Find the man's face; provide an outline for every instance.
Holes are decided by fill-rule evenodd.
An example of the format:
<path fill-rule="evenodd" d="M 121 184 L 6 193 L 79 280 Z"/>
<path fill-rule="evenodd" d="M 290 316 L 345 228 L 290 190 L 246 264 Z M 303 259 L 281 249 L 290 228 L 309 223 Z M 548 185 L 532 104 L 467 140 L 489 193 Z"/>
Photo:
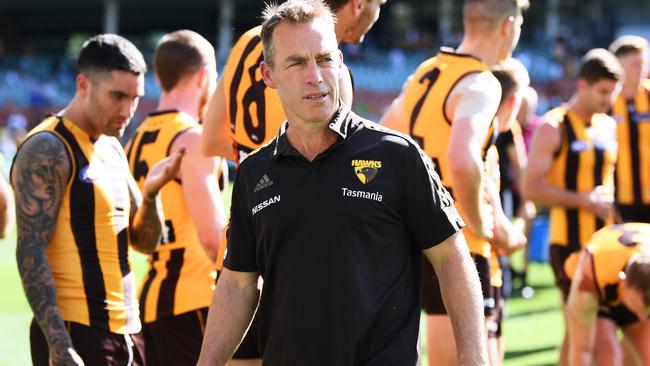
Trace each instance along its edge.
<path fill-rule="evenodd" d="M 585 105 L 589 113 L 605 113 L 610 107 L 618 94 L 620 90 L 620 83 L 609 79 L 600 79 L 590 84 L 585 79 L 579 79 L 578 84 L 578 92 L 580 95 L 580 99 L 584 101 Z"/>
<path fill-rule="evenodd" d="M 128 123 L 133 116 L 140 98 L 144 93 L 144 76 L 125 71 L 114 70 L 109 73 L 96 75 L 87 79 L 86 89 L 83 95 L 86 118 L 89 122 L 90 134 L 95 138 L 102 134 L 119 138 L 123 133 Z"/>
<path fill-rule="evenodd" d="M 372 27 L 379 18 L 381 6 L 385 4 L 388 0 L 361 0 L 363 5 L 360 14 L 350 29 L 349 34 L 344 37 L 341 41 L 348 43 L 362 43 L 366 34 Z"/>
<path fill-rule="evenodd" d="M 648 64 L 645 56 L 643 52 L 639 51 L 640 52 L 631 52 L 619 57 L 618 59 L 624 71 L 625 75 L 625 81 L 632 84 L 640 82 L 647 75 L 648 71 Z"/>
<path fill-rule="evenodd" d="M 307 24 L 298 24 L 280 23 L 273 32 L 272 41 L 275 50 L 273 56 L 273 66 L 263 63 L 261 68 L 266 83 L 269 87 L 276 88 L 279 94 L 285 113 L 290 121 L 297 120 L 307 123 L 315 123 L 328 122 L 338 107 L 339 93 L 339 76 L 341 71 L 342 55 L 338 48 L 337 41 L 332 24 L 318 18 Z"/>

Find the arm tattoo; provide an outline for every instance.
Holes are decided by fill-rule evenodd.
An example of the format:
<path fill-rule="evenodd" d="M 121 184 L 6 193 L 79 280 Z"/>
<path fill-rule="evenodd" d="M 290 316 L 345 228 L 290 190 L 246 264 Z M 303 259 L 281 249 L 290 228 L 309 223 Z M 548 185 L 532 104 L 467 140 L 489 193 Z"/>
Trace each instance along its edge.
<path fill-rule="evenodd" d="M 155 250 L 161 238 L 161 220 L 163 220 L 162 207 L 159 195 L 154 199 L 144 197 L 135 214 L 132 225 L 130 226 L 131 242 L 134 248 L 141 252 L 149 254 Z"/>
<path fill-rule="evenodd" d="M 52 236 L 61 202 L 71 173 L 70 157 L 63 143 L 51 133 L 38 133 L 25 142 L 16 156 L 13 170 L 12 183 L 15 190 L 18 238 L 16 253 L 18 268 L 25 294 L 36 319 L 50 346 L 50 352 L 57 352 L 71 346 L 71 342 L 58 308 L 54 281 L 49 263 L 45 254 L 45 249 Z"/>

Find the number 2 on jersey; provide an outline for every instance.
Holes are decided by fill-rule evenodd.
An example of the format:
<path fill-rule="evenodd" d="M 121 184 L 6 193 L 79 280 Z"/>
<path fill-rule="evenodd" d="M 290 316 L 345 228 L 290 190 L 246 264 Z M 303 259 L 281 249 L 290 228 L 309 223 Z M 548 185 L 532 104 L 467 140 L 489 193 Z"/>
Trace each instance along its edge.
<path fill-rule="evenodd" d="M 424 150 L 424 137 L 415 135 L 414 132 L 414 128 L 423 105 L 432 87 L 437 80 L 440 74 L 440 70 L 436 67 L 422 76 L 418 81 L 421 84 L 427 83 L 426 88 L 422 96 L 418 100 L 413 109 L 410 120 L 409 129 L 409 134 L 413 139 Z M 442 173 L 439 164 L 438 158 L 433 157 L 432 160 L 436 171 L 440 179 L 442 180 Z"/>

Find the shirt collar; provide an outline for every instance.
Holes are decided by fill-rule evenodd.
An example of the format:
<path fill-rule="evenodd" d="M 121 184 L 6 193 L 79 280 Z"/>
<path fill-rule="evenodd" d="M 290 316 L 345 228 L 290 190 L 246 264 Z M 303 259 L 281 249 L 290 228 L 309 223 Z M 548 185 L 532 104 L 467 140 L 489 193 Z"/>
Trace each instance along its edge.
<path fill-rule="evenodd" d="M 339 106 L 328 125 L 329 129 L 337 133 L 343 139 L 347 139 L 353 131 L 358 126 L 358 122 L 353 118 L 354 114 L 350 110 L 342 101 L 339 101 Z M 276 136 L 274 148 L 272 154 L 274 159 L 282 155 L 300 155 L 290 144 L 286 136 L 286 132 L 289 127 L 288 121 L 284 121 L 281 126 L 278 135 Z"/>

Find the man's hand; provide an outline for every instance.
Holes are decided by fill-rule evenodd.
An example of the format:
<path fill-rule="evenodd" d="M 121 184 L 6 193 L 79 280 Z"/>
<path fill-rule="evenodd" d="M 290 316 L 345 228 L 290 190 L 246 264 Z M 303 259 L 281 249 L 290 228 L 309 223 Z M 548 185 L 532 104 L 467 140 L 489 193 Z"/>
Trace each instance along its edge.
<path fill-rule="evenodd" d="M 585 206 L 584 208 L 592 212 L 602 219 L 607 220 L 613 218 L 614 212 L 614 196 L 613 192 L 609 187 L 603 186 L 597 186 L 590 192 L 585 195 Z"/>
<path fill-rule="evenodd" d="M 82 359 L 76 351 L 71 347 L 64 346 L 60 349 L 55 346 L 49 346 L 49 366 L 83 366 L 85 365 Z"/>
<path fill-rule="evenodd" d="M 185 152 L 185 148 L 181 147 L 178 152 L 160 161 L 150 169 L 145 179 L 143 191 L 143 198 L 146 200 L 154 200 L 161 188 L 168 182 L 177 177 L 181 162 Z"/>

